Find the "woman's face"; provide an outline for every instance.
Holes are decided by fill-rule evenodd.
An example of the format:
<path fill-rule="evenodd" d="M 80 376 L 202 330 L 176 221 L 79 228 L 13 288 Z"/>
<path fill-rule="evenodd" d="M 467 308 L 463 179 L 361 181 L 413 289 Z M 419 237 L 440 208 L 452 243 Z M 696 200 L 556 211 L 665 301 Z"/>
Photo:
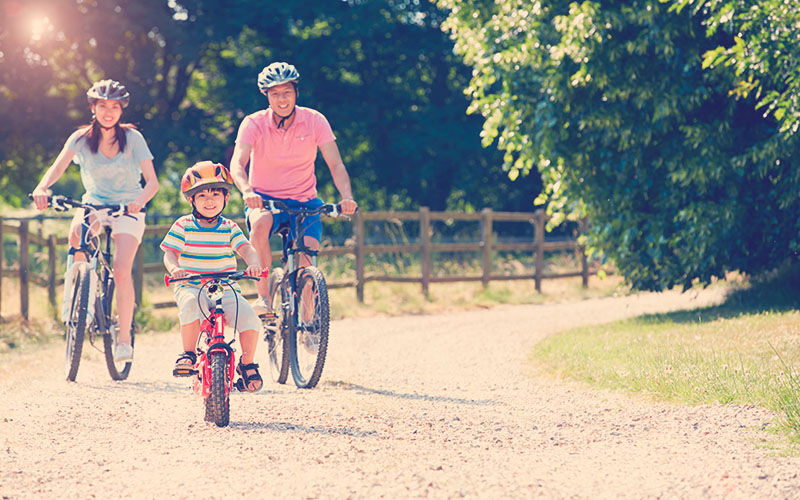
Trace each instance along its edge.
<path fill-rule="evenodd" d="M 267 95 L 270 106 L 276 114 L 282 117 L 288 116 L 292 111 L 296 103 L 297 95 L 293 82 L 287 82 L 268 89 Z"/>
<path fill-rule="evenodd" d="M 122 108 L 119 101 L 111 100 L 97 100 L 92 106 L 92 110 L 99 124 L 105 128 L 110 128 L 117 124 L 120 119 L 122 112 Z"/>

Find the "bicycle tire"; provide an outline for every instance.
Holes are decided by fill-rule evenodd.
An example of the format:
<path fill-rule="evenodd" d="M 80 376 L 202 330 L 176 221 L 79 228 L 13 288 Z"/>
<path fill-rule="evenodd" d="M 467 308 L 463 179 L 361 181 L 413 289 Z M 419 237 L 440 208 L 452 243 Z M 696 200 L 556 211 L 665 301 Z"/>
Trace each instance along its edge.
<path fill-rule="evenodd" d="M 211 381 L 210 392 L 205 401 L 205 420 L 209 422 L 213 422 L 219 427 L 224 427 L 228 425 L 230 412 L 229 403 L 229 394 L 227 390 L 228 380 L 228 360 L 226 354 L 221 352 L 215 352 L 211 354 Z"/>
<path fill-rule="evenodd" d="M 329 332 L 330 314 L 327 287 L 322 271 L 314 266 L 308 266 L 298 273 L 297 295 L 294 299 L 296 305 L 290 330 L 290 356 L 293 379 L 298 388 L 314 388 L 320 380 L 326 357 L 329 338 Z M 309 316 L 305 311 L 306 305 L 302 299 L 306 289 L 310 289 L 312 300 L 310 301 L 313 309 L 310 322 L 302 320 Z"/>
<path fill-rule="evenodd" d="M 105 302 L 105 311 L 109 312 L 107 327 L 107 331 L 103 332 L 104 354 L 108 370 L 110 375 L 113 380 L 125 380 L 129 375 L 132 365 L 132 361 L 117 363 L 114 359 L 114 353 L 117 341 L 117 337 L 119 332 L 119 318 L 117 314 L 111 314 L 115 285 L 112 278 L 109 282 L 108 290 L 103 295 Z M 134 347 L 135 335 L 135 318 L 131 323 L 130 336 L 131 334 L 131 347 Z M 97 311 L 97 314 L 103 314 L 103 311 Z M 136 311 L 134 305 L 134 319 Z"/>
<path fill-rule="evenodd" d="M 290 358 L 288 346 L 288 322 L 284 316 L 283 305 L 288 294 L 287 288 L 283 282 L 284 272 L 280 267 L 271 271 L 269 279 L 269 300 L 276 315 L 275 324 L 270 326 L 265 320 L 263 332 L 266 348 L 266 355 L 268 359 L 272 380 L 280 384 L 285 384 L 288 377 L 290 365 Z"/>
<path fill-rule="evenodd" d="M 90 275 L 92 271 L 88 263 L 78 263 L 75 269 L 74 285 L 69 317 L 66 326 L 66 352 L 65 373 L 67 381 L 75 381 L 79 367 L 87 326 L 88 307 L 91 279 Z"/>

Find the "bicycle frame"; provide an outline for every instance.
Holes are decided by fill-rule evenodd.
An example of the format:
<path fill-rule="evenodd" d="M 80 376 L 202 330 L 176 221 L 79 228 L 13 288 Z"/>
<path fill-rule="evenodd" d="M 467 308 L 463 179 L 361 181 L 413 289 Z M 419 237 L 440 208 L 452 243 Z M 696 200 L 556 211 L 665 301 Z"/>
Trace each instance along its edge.
<path fill-rule="evenodd" d="M 288 224 L 278 227 L 276 233 L 282 237 L 282 262 L 285 272 L 275 286 L 270 288 L 270 300 L 280 318 L 280 331 L 272 330 L 265 326 L 265 339 L 270 347 L 270 364 L 274 380 L 281 384 L 285 382 L 289 366 L 296 385 L 302 388 L 312 388 L 319 381 L 326 357 L 329 331 L 329 304 L 324 276 L 317 266 L 318 251 L 308 247 L 304 240 L 304 221 L 306 217 L 318 214 L 334 217 L 343 215 L 338 205 L 325 204 L 317 208 L 291 208 L 279 200 L 264 200 L 264 209 L 274 214 L 283 212 L 292 215 Z M 297 258 L 301 258 L 304 253 L 311 259 L 309 265 L 300 267 Z M 274 298 L 276 293 L 280 293 L 280 311 Z M 320 321 L 312 326 L 300 320 Z M 312 310 L 310 319 L 305 308 L 310 306 Z M 298 342 L 304 345 L 302 353 L 297 348 Z M 276 345 L 281 345 L 281 351 L 272 351 Z M 310 377 L 306 372 L 310 366 L 312 370 Z M 293 231 L 297 236 L 290 238 Z M 278 361 L 278 353 L 283 353 Z M 312 286 L 307 288 L 310 279 Z"/>
<path fill-rule="evenodd" d="M 227 323 L 224 316 L 223 301 L 226 286 L 232 290 L 232 285 L 223 281 L 229 279 L 235 280 L 242 279 L 251 279 L 256 280 L 268 277 L 268 273 L 264 273 L 259 277 L 250 277 L 240 271 L 236 272 L 210 273 L 176 278 L 172 278 L 167 274 L 163 277 L 166 286 L 173 282 L 195 280 L 201 280 L 201 288 L 198 294 L 198 306 L 203 294 L 215 304 L 208 316 L 203 319 L 195 350 L 199 355 L 195 364 L 196 377 L 194 385 L 194 392 L 206 399 L 210 396 L 212 388 L 212 374 L 211 359 L 215 353 L 223 353 L 227 362 L 227 378 L 225 386 L 225 396 L 229 395 L 233 388 L 236 364 L 235 352 L 231 345 L 236 341 L 236 324 L 234 325 L 232 339 L 227 341 L 225 335 L 225 327 Z"/>
<path fill-rule="evenodd" d="M 196 345 L 196 351 L 200 353 L 197 364 L 199 379 L 195 385 L 194 391 L 205 399 L 210 395 L 212 377 L 210 355 L 221 352 L 225 354 L 227 360 L 228 374 L 225 390 L 226 395 L 231 394 L 235 372 L 235 354 L 231 344 L 236 340 L 236 333 L 235 328 L 233 338 L 230 342 L 225 342 L 225 325 L 224 312 L 222 308 L 222 300 L 224 293 L 223 285 L 215 283 L 208 286 L 206 293 L 209 298 L 215 301 L 215 306 L 208 318 L 204 319 L 201 325 L 201 332 Z"/>
<path fill-rule="evenodd" d="M 90 343 L 96 348 L 95 341 L 99 335 L 103 338 L 103 350 L 110 375 L 115 380 L 125 380 L 131 368 L 131 360 L 122 361 L 118 363 L 115 359 L 116 341 L 115 319 L 112 310 L 114 275 L 111 263 L 112 258 L 111 245 L 111 229 L 108 224 L 104 224 L 105 244 L 101 242 L 102 234 L 99 230 L 96 235 L 90 228 L 99 222 L 90 220 L 104 210 L 114 217 L 129 215 L 124 204 L 112 205 L 83 203 L 63 196 L 51 196 L 48 201 L 48 205 L 58 211 L 66 211 L 72 208 L 79 208 L 84 210 L 78 247 L 70 251 L 71 255 L 82 254 L 86 260 L 74 262 L 72 257 L 68 258 L 67 268 L 75 280 L 80 280 L 71 291 L 76 294 L 80 286 L 81 297 L 71 296 L 71 303 L 66 331 L 67 343 L 67 359 L 66 368 L 68 381 L 74 381 L 78 370 L 84 341 L 88 333 Z M 134 340 L 134 327 L 132 323 L 130 345 Z M 65 290 L 65 297 L 69 297 L 70 290 Z M 98 264 L 102 269 L 99 276 Z"/>

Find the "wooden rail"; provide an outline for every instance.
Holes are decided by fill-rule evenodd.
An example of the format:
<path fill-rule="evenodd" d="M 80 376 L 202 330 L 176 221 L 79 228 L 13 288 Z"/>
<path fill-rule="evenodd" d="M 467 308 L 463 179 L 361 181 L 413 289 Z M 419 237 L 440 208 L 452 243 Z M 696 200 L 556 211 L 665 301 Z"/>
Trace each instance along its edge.
<path fill-rule="evenodd" d="M 425 206 L 418 211 L 388 212 L 357 212 L 352 219 L 353 237 L 349 246 L 326 247 L 320 250 L 319 256 L 354 255 L 355 275 L 353 280 L 328 284 L 329 288 L 355 287 L 358 300 L 364 302 L 364 284 L 373 282 L 420 283 L 423 293 L 428 294 L 431 283 L 480 282 L 486 287 L 491 281 L 510 280 L 533 280 L 537 291 L 541 292 L 541 280 L 581 276 L 584 287 L 588 286 L 588 278 L 591 274 L 586 256 L 574 240 L 558 241 L 545 241 L 546 214 L 541 210 L 529 213 L 495 212 L 488 208 L 476 213 L 446 212 L 432 212 Z M 4 234 L 16 234 L 19 251 L 19 263 L 11 268 L 4 267 L 3 245 L 0 245 L 0 294 L 2 298 L 3 277 L 18 277 L 20 293 L 20 314 L 27 320 L 29 316 L 29 282 L 48 288 L 48 301 L 55 312 L 58 299 L 56 289 L 63 281 L 63 257 L 68 238 L 42 234 L 41 225 L 42 215 L 31 219 L 17 218 L 13 221 L 5 221 L 0 216 L 0 242 Z M 414 221 L 419 223 L 418 241 L 401 244 L 367 244 L 366 223 L 370 221 Z M 419 255 L 420 276 L 395 276 L 366 273 L 365 264 L 366 256 L 383 253 L 411 253 Z M 431 270 L 432 254 L 443 252 L 480 252 L 481 274 L 436 276 Z M 474 221 L 480 224 L 480 241 L 451 243 L 433 242 L 432 222 Z M 511 275 L 492 273 L 492 261 L 500 251 L 530 252 L 535 262 L 534 273 Z M 534 226 L 530 242 L 496 242 L 495 223 L 508 221 L 528 222 Z M 545 274 L 544 252 L 565 251 L 577 251 L 580 255 L 580 269 L 568 272 Z M 143 275 L 151 273 L 164 273 L 161 260 L 144 263 L 141 248 L 134 263 L 134 281 L 137 303 L 141 303 L 143 290 Z M 31 245 L 47 251 L 46 273 L 31 274 L 30 258 Z M 144 239 L 161 238 L 170 227 L 170 223 L 146 226 Z M 39 233 L 29 231 L 31 220 L 40 222 Z M 152 305 L 156 308 L 173 307 L 173 302 Z M 273 261 L 280 259 L 280 252 L 273 252 Z M 237 220 L 241 227 L 245 227 L 243 220 Z"/>

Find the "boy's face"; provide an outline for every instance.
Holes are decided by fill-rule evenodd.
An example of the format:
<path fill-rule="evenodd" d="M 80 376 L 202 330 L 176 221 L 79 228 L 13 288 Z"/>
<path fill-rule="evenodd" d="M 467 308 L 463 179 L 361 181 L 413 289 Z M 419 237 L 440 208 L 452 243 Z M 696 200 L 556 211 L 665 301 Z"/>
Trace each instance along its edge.
<path fill-rule="evenodd" d="M 194 195 L 194 204 L 198 212 L 205 217 L 214 217 L 220 213 L 228 199 L 229 194 L 221 190 L 214 190 L 209 189 L 205 190 L 201 190 Z"/>

